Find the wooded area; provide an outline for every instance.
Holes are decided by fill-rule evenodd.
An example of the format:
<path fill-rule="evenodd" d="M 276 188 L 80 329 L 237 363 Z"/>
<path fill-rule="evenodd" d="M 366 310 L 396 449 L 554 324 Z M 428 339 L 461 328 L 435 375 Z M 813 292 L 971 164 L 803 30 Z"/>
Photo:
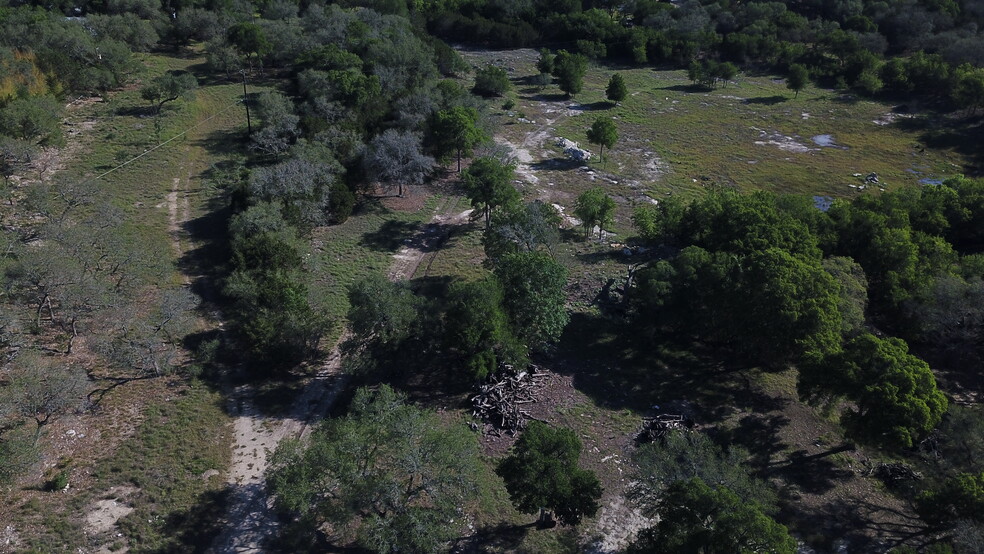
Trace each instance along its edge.
<path fill-rule="evenodd" d="M 820 117 L 820 101 L 878 104 L 917 151 L 973 146 L 984 100 L 984 7 L 970 0 L 744 2 L 716 1 L 493 0 L 341 2 L 120 0 L 104 2 L 0 3 L 0 145 L 3 293 L 0 303 L 0 488 L 11 524 L 0 538 L 17 550 L 232 551 L 220 541 L 250 508 L 274 522 L 252 542 L 264 551 L 466 552 L 795 552 L 799 549 L 892 552 L 979 553 L 984 546 L 984 417 L 980 404 L 984 350 L 984 182 L 976 153 L 946 167 L 947 177 L 912 186 L 870 179 L 835 198 L 786 193 L 780 178 L 765 191 L 703 175 L 713 169 L 664 165 L 641 180 L 634 171 L 650 147 L 668 157 L 659 118 L 679 108 L 669 94 L 716 95 L 775 85 L 786 94 L 733 100 L 778 105 L 768 126 Z M 872 530 L 885 520 L 842 521 L 830 500 L 838 479 L 872 492 L 872 513 L 892 512 L 910 522 L 904 530 Z M 276 429 L 275 438 L 246 446 L 242 420 Z M 223 458 L 245 455 L 255 475 L 237 480 Z M 98 442 L 73 451 L 83 426 L 99 420 Z M 783 151 L 806 164 L 824 163 L 821 147 Z M 660 172 L 684 172 L 694 188 L 669 187 Z M 489 47 L 531 49 L 473 64 Z M 109 504 L 124 506 L 104 528 L 93 515 Z M 581 112 L 576 136 L 558 130 Z M 760 160 L 733 155 L 728 163 L 754 165 Z M 652 83 L 666 71 L 682 84 Z M 524 110 L 546 105 L 538 122 Z"/>

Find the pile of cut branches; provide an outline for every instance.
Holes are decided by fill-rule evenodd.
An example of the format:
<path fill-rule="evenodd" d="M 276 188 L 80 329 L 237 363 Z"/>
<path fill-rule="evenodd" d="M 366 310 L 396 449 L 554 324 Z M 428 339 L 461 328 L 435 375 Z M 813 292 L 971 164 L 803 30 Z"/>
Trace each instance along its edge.
<path fill-rule="evenodd" d="M 550 374 L 541 370 L 536 365 L 530 365 L 527 370 L 518 372 L 508 366 L 488 378 L 485 383 L 478 386 L 478 393 L 471 397 L 472 416 L 481 419 L 486 425 L 483 433 L 497 436 L 501 436 L 502 431 L 512 435 L 524 429 L 528 420 L 535 419 L 523 406 L 537 402 L 537 394 L 549 382 Z"/>

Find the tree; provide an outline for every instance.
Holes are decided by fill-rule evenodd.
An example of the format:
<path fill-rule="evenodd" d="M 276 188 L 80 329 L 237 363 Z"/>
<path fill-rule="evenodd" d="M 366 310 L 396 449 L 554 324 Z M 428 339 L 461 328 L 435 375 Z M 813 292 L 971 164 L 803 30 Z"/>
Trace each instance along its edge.
<path fill-rule="evenodd" d="M 553 73 L 556 56 L 547 49 L 543 47 L 539 52 L 539 57 L 536 64 L 537 69 L 540 74 L 549 74 Z"/>
<path fill-rule="evenodd" d="M 436 115 L 432 125 L 432 135 L 437 157 L 446 161 L 452 152 L 457 154 L 458 172 L 461 172 L 461 157 L 470 153 L 472 148 L 487 140 L 487 136 L 478 126 L 478 113 L 475 109 L 461 106 L 457 106 L 448 110 L 440 110 Z"/>
<path fill-rule="evenodd" d="M 796 92 L 795 93 L 794 97 L 798 97 L 798 93 L 806 86 L 809 81 L 809 71 L 805 66 L 798 64 L 792 64 L 789 68 L 789 72 L 787 76 L 787 88 Z"/>
<path fill-rule="evenodd" d="M 559 227 L 562 221 L 559 212 L 552 205 L 536 200 L 521 206 L 509 207 L 493 215 L 491 227 L 483 236 L 483 243 L 486 255 L 493 264 L 503 255 L 510 252 L 525 251 L 532 252 L 543 248 L 549 253 L 559 240 Z"/>
<path fill-rule="evenodd" d="M 257 116 L 262 122 L 260 127 L 252 136 L 254 147 L 266 153 L 275 155 L 285 153 L 300 133 L 298 125 L 300 119 L 294 112 L 293 103 L 286 97 L 278 92 L 264 92 L 257 97 L 256 108 Z"/>
<path fill-rule="evenodd" d="M 464 523 L 459 514 L 462 507 L 477 494 L 478 444 L 465 426 L 444 424 L 436 415 L 406 403 L 403 397 L 385 384 L 376 393 L 366 388 L 357 389 L 347 416 L 327 420 L 312 435 L 307 445 L 297 440 L 284 440 L 273 455 L 267 483 L 275 494 L 278 508 L 299 515 L 304 526 L 312 533 L 327 522 L 339 527 L 356 526 L 359 541 L 363 547 L 376 552 L 437 552 L 445 549 L 447 541 L 456 536 Z"/>
<path fill-rule="evenodd" d="M 797 550 L 797 542 L 788 534 L 788 529 L 763 513 L 757 504 L 743 501 L 726 487 L 720 486 L 713 489 L 698 477 L 685 481 L 678 481 L 669 486 L 659 501 L 656 512 L 647 515 L 658 515 L 660 519 L 656 526 L 643 530 L 629 549 L 629 553 L 668 552 L 720 554 L 736 552 L 747 553 L 794 554 Z"/>
<path fill-rule="evenodd" d="M 978 522 L 984 522 L 984 473 L 976 474 L 962 473 L 947 479 L 937 487 L 925 490 L 916 497 L 916 510 L 923 519 L 937 527 L 951 526 L 960 520 L 974 520 Z"/>
<path fill-rule="evenodd" d="M 565 306 L 566 297 L 564 291 L 568 270 L 544 252 L 519 252 L 505 255 L 495 262 L 494 273 L 502 285 L 505 295 L 505 306 L 517 334 L 532 348 L 537 348 L 547 343 L 558 340 L 569 319 Z"/>
<path fill-rule="evenodd" d="M 841 330 L 842 334 L 848 337 L 854 337 L 863 327 L 868 298 L 867 293 L 867 281 L 862 267 L 849 257 L 830 256 L 822 260 L 822 268 L 832 276 L 839 286 L 839 299 L 838 308 L 841 314 L 842 326 Z"/>
<path fill-rule="evenodd" d="M 34 145 L 48 146 L 61 144 L 63 140 L 61 129 L 61 121 L 62 105 L 50 96 L 30 96 L 13 100 L 0 109 L 0 129 L 6 134 L 14 138 L 29 142 Z"/>
<path fill-rule="evenodd" d="M 198 86 L 198 82 L 193 74 L 185 72 L 169 72 L 154 79 L 149 83 L 145 84 L 140 90 L 141 97 L 155 106 L 155 114 L 159 114 L 164 104 L 181 98 L 189 100 L 194 98 L 194 91 Z"/>
<path fill-rule="evenodd" d="M 262 57 L 271 51 L 272 45 L 261 27 L 253 23 L 245 22 L 240 22 L 228 28 L 226 35 L 227 41 L 235 47 L 240 53 L 246 57 L 248 61 L 251 65 L 253 57 Z"/>
<path fill-rule="evenodd" d="M 585 232 L 585 239 L 587 239 L 589 232 L 596 224 L 599 228 L 599 238 L 601 237 L 604 229 L 612 224 L 616 207 L 614 200 L 605 193 L 603 188 L 595 187 L 584 192 L 576 199 L 574 213 L 582 222 Z"/>
<path fill-rule="evenodd" d="M 82 407 L 90 384 L 87 374 L 79 368 L 56 363 L 49 358 L 35 351 L 20 352 L 10 373 L 9 390 L 4 390 L 5 402 L 10 402 L 20 417 L 34 421 L 35 425 L 34 442 L 39 439 L 44 426 L 52 422 L 55 418 Z"/>
<path fill-rule="evenodd" d="M 849 341 L 841 352 L 836 352 L 802 364 L 799 387 L 802 396 L 837 395 L 853 400 L 855 407 L 848 408 L 842 419 L 849 436 L 857 440 L 892 449 L 908 448 L 926 436 L 940 422 L 949 402 L 938 388 L 932 372 L 926 362 L 908 353 L 908 347 L 903 340 L 896 338 L 881 339 L 869 334 L 863 334 Z"/>
<path fill-rule="evenodd" d="M 418 321 L 418 312 L 421 307 L 421 299 L 412 292 L 405 282 L 391 282 L 380 275 L 374 274 L 367 278 L 359 281 L 349 288 L 349 300 L 350 306 L 347 318 L 353 333 L 362 341 L 372 341 L 385 346 L 395 346 L 413 333 Z"/>
<path fill-rule="evenodd" d="M 292 224 L 307 228 L 324 225 L 328 222 L 331 198 L 330 191 L 340 169 L 334 161 L 322 162 L 314 162 L 306 159 L 292 158 L 272 166 L 259 167 L 250 174 L 247 190 L 253 200 L 280 203 L 283 217 Z"/>
<path fill-rule="evenodd" d="M 582 445 L 573 430 L 552 428 L 539 421 L 532 421 L 515 444 L 512 454 L 503 459 L 495 470 L 504 480 L 512 502 L 522 512 L 532 514 L 540 511 L 540 521 L 549 521 L 549 515 L 544 510 L 552 510 L 563 525 L 576 525 L 585 517 L 592 517 L 599 508 L 598 501 L 602 492 L 600 483 L 594 472 L 580 468 L 577 464 Z"/>
<path fill-rule="evenodd" d="M 557 78 L 560 89 L 566 93 L 568 97 L 573 97 L 581 91 L 583 86 L 583 78 L 587 68 L 587 58 L 581 54 L 572 54 L 564 50 L 560 50 L 555 57 L 551 74 Z"/>
<path fill-rule="evenodd" d="M 481 210 L 484 215 L 486 231 L 490 228 L 493 210 L 518 203 L 521 199 L 521 195 L 512 184 L 515 166 L 504 163 L 492 157 L 483 157 L 474 160 L 470 167 L 463 172 L 462 179 L 473 208 Z"/>
<path fill-rule="evenodd" d="M 723 62 L 716 65 L 715 77 L 721 80 L 725 83 L 725 87 L 727 87 L 727 83 L 731 81 L 738 73 L 738 68 L 733 62 Z"/>
<path fill-rule="evenodd" d="M 484 68 L 477 71 L 473 90 L 475 93 L 485 97 L 497 96 L 501 96 L 511 89 L 511 84 L 505 69 L 489 64 Z"/>
<path fill-rule="evenodd" d="M 398 194 L 401 198 L 404 193 L 404 186 L 417 186 L 424 182 L 433 169 L 436 160 L 422 152 L 421 134 L 390 129 L 372 139 L 363 157 L 363 166 L 369 178 L 389 185 L 396 184 L 398 188 Z"/>
<path fill-rule="evenodd" d="M 504 307 L 504 293 L 500 284 L 492 278 L 480 281 L 465 283 L 455 283 L 449 288 L 448 305 L 445 315 L 445 339 L 450 350 L 460 354 L 469 372 L 476 379 L 482 379 L 497 370 L 500 363 L 507 363 L 522 367 L 527 361 L 527 351 L 516 337 Z"/>
<path fill-rule="evenodd" d="M 612 75 L 606 89 L 606 95 L 607 99 L 613 102 L 617 105 L 627 97 L 628 91 L 624 79 L 620 74 L 617 73 Z"/>
<path fill-rule="evenodd" d="M 17 173 L 25 170 L 35 155 L 37 149 L 29 142 L 0 135 L 0 173 L 3 177 L 5 187 L 9 187 L 10 183 L 10 177 Z M 7 198 L 12 202 L 12 197 Z"/>
<path fill-rule="evenodd" d="M 606 146 L 610 148 L 617 142 L 618 138 L 617 128 L 615 122 L 609 118 L 599 117 L 593 122 L 591 127 L 587 132 L 587 137 L 590 143 L 601 145 L 601 150 L 600 154 L 603 162 L 604 160 L 604 149 Z"/>
<path fill-rule="evenodd" d="M 632 456 L 638 467 L 638 477 L 631 489 L 630 496 L 650 513 L 659 513 L 659 500 L 673 483 L 698 478 L 707 483 L 713 483 L 726 487 L 744 502 L 757 503 L 763 511 L 773 512 L 776 504 L 776 494 L 766 481 L 753 476 L 753 469 L 749 464 L 751 455 L 746 449 L 735 446 L 724 448 L 715 444 L 706 433 L 692 431 L 677 431 L 667 434 L 663 440 L 641 445 Z"/>

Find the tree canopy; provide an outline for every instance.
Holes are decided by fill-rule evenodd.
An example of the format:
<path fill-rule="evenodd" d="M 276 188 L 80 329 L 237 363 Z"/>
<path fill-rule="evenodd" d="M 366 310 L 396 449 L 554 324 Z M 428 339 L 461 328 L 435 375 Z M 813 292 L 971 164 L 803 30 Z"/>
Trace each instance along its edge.
<path fill-rule="evenodd" d="M 607 226 L 608 227 L 613 223 L 616 205 L 613 199 L 605 193 L 602 187 L 595 187 L 585 191 L 576 199 L 574 213 L 581 221 L 587 238 L 590 231 L 596 224 L 599 228 L 599 239 Z"/>
<path fill-rule="evenodd" d="M 511 454 L 500 462 L 496 471 L 504 479 L 512 501 L 520 511 L 532 514 L 544 509 L 554 511 L 560 522 L 566 525 L 576 525 L 585 517 L 592 517 L 599 508 L 598 501 L 602 492 L 600 483 L 593 472 L 577 467 L 578 459 L 582 444 L 572 430 L 550 427 L 538 421 L 532 421 L 514 446 Z"/>
<path fill-rule="evenodd" d="M 298 515 L 309 529 L 314 530 L 326 522 L 339 526 L 356 526 L 361 546 L 376 552 L 435 552 L 444 550 L 464 522 L 458 515 L 459 508 L 474 497 L 477 491 L 478 444 L 464 426 L 442 424 L 436 415 L 406 403 L 403 397 L 385 384 L 375 391 L 366 388 L 358 389 L 346 416 L 327 420 L 313 433 L 307 443 L 292 439 L 284 440 L 273 455 L 268 481 L 279 508 Z"/>
<path fill-rule="evenodd" d="M 565 304 L 566 299 L 564 290 L 568 273 L 566 269 L 549 255 L 542 252 L 517 252 L 504 255 L 496 261 L 493 270 L 496 277 L 508 293 L 505 297 L 504 304 L 517 334 L 523 339 L 530 348 L 538 348 L 559 339 L 569 320 Z"/>
<path fill-rule="evenodd" d="M 628 90 L 624 80 L 621 74 L 616 73 L 612 75 L 606 88 L 606 98 L 617 105 L 626 98 L 628 94 Z"/>
<path fill-rule="evenodd" d="M 560 89 L 570 97 L 577 95 L 583 89 L 583 78 L 587 69 L 587 58 L 581 54 L 571 53 L 565 50 L 560 50 L 553 59 L 552 69 L 551 74 L 557 78 Z"/>
<path fill-rule="evenodd" d="M 722 554 L 737 552 L 746 553 L 793 554 L 797 549 L 796 541 L 789 534 L 788 529 L 763 513 L 757 504 L 743 501 L 726 487 L 720 486 L 712 488 L 699 478 L 683 481 L 677 481 L 668 487 L 659 501 L 657 510 L 660 520 L 655 526 L 642 531 L 636 540 L 627 551 L 631 553 L 666 552 Z"/>
<path fill-rule="evenodd" d="M 512 183 L 515 167 L 491 157 L 483 157 L 475 160 L 463 174 L 462 179 L 473 207 L 480 210 L 484 216 L 486 231 L 491 225 L 493 209 L 506 208 L 513 204 L 519 203 L 521 196 Z"/>
<path fill-rule="evenodd" d="M 587 132 L 587 139 L 593 144 L 597 144 L 601 146 L 600 156 L 604 161 L 604 151 L 605 147 L 612 148 L 618 139 L 618 134 L 617 127 L 614 121 L 609 118 L 599 117 L 593 122 L 591 127 Z"/>
<path fill-rule="evenodd" d="M 470 153 L 473 148 L 487 139 L 487 135 L 478 126 L 478 113 L 475 109 L 461 106 L 457 106 L 448 110 L 443 110 L 437 113 L 431 129 L 435 150 L 438 159 L 447 161 L 452 153 L 456 153 L 459 173 L 461 170 L 461 156 Z"/>

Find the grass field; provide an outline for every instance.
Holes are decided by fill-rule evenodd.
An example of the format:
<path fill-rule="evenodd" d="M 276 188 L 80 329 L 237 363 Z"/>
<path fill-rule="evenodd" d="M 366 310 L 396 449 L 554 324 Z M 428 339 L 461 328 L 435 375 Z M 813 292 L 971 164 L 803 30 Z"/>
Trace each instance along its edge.
<path fill-rule="evenodd" d="M 581 93 L 569 100 L 553 85 L 540 90 L 526 84 L 526 78 L 535 74 L 536 51 L 529 50 L 463 52 L 467 60 L 478 67 L 492 62 L 509 68 L 516 106 L 509 110 L 500 109 L 505 99 L 498 100 L 494 112 L 502 124 L 499 140 L 512 146 L 520 159 L 521 187 L 528 197 L 542 197 L 570 209 L 577 194 L 591 186 L 603 186 L 620 204 L 615 230 L 630 234 L 628 218 L 634 206 L 673 195 L 691 197 L 713 188 L 736 188 L 743 191 L 764 190 L 846 198 L 862 193 L 863 180 L 853 175 L 878 173 L 881 184 L 866 191 L 920 184 L 921 179 L 940 179 L 964 172 L 973 162 L 954 133 L 950 140 L 927 140 L 934 130 L 944 132 L 938 114 L 918 112 L 913 105 L 898 109 L 893 104 L 861 98 L 851 93 L 809 86 L 795 97 L 782 80 L 768 75 L 741 74 L 732 82 L 712 90 L 692 87 L 684 71 L 589 66 Z M 598 147 L 588 143 L 586 131 L 597 117 L 614 118 L 620 138 L 603 162 L 597 157 Z M 595 154 L 588 166 L 568 161 L 555 142 L 557 137 L 568 138 Z M 606 100 L 604 90 L 612 73 L 623 74 L 630 96 L 617 107 Z"/>
<path fill-rule="evenodd" d="M 29 485 L 17 495 L 18 501 L 0 508 L 0 520 L 12 522 L 16 531 L 14 544 L 39 552 L 87 551 L 105 547 L 113 551 L 129 548 L 134 551 L 183 551 L 207 539 L 213 528 L 200 522 L 216 520 L 222 509 L 225 468 L 231 456 L 227 426 L 231 418 L 224 412 L 222 395 L 182 376 L 130 382 L 97 395 L 98 404 L 89 412 L 53 424 L 43 440 L 46 447 L 42 482 L 63 469 L 69 477 L 69 490 L 51 493 Z M 240 84 L 204 81 L 192 100 L 166 104 L 157 127 L 151 111 L 139 95 L 139 83 L 99 98 L 85 98 L 69 106 L 66 121 L 68 147 L 62 151 L 59 171 L 51 171 L 50 180 L 91 183 L 97 201 L 81 210 L 98 210 L 107 202 L 120 213 L 119 239 L 143 252 L 148 265 L 137 269 L 146 283 L 137 302 L 149 301 L 164 289 L 192 284 L 192 276 L 185 271 L 186 258 L 200 246 L 191 226 L 207 214 L 215 192 L 204 184 L 209 168 L 233 155 L 242 143 L 225 139 L 245 134 L 245 116 L 240 105 Z M 197 71 L 204 60 L 190 50 L 181 56 L 143 55 L 139 78 L 145 80 L 171 69 Z M 203 317 L 198 326 L 203 329 L 214 324 Z M 105 368 L 93 367 L 93 374 L 102 375 Z"/>

